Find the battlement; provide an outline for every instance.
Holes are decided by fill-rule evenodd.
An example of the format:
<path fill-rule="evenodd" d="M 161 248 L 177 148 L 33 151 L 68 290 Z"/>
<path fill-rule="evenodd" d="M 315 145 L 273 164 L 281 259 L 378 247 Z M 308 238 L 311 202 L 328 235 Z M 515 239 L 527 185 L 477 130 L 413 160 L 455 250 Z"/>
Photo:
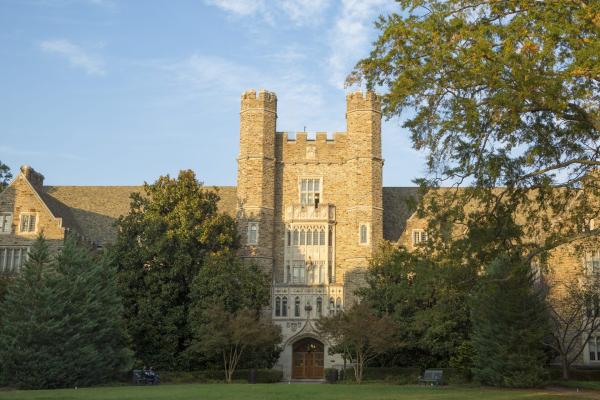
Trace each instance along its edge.
<path fill-rule="evenodd" d="M 275 93 L 271 92 L 262 89 L 257 93 L 255 89 L 251 89 L 243 93 L 241 97 L 241 108 L 242 112 L 249 109 L 264 109 L 276 112 L 277 106 L 277 97 Z"/>
<path fill-rule="evenodd" d="M 379 96 L 373 92 L 368 91 L 364 94 L 361 90 L 353 93 L 349 93 L 346 97 L 347 107 L 347 112 L 358 111 L 372 111 L 376 112 L 381 113 L 381 100 Z"/>
<path fill-rule="evenodd" d="M 276 132 L 282 142 L 289 142 L 293 143 L 302 142 L 324 143 L 333 144 L 337 141 L 346 139 L 346 132 L 336 132 L 332 133 L 326 132 L 316 132 L 314 133 L 301 131 L 301 132 L 292 133 L 290 132 Z"/>

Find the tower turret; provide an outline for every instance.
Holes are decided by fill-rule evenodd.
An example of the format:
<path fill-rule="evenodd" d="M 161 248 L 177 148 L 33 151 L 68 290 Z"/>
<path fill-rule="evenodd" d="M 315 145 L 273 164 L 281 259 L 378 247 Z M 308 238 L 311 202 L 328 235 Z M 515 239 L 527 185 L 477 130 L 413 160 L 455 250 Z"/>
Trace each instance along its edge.
<path fill-rule="evenodd" d="M 242 257 L 264 267 L 267 272 L 272 272 L 273 262 L 273 244 L 275 185 L 275 137 L 277 113 L 277 99 L 274 93 L 262 90 L 257 94 L 255 90 L 249 90 L 242 94 L 241 101 L 240 124 L 240 151 L 238 159 L 238 180 L 237 185 L 238 207 L 238 223 L 242 240 Z"/>

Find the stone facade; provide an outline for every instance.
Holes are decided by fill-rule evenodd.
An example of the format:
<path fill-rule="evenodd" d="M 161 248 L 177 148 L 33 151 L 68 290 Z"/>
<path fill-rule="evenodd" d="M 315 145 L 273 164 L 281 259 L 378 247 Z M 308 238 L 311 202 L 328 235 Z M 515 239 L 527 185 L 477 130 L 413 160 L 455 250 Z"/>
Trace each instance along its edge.
<path fill-rule="evenodd" d="M 220 197 L 219 210 L 237 217 L 242 244 L 241 257 L 260 266 L 273 277 L 271 306 L 265 310 L 283 330 L 283 351 L 276 367 L 284 371 L 285 378 L 322 378 L 324 367 L 341 367 L 342 359 L 326 354 L 330 344 L 316 332 L 315 321 L 321 315 L 333 314 L 352 304 L 355 290 L 362 285 L 369 260 L 383 240 L 395 242 L 411 250 L 415 248 L 415 238 L 425 239 L 427 222 L 410 213 L 406 200 L 417 196 L 417 188 L 382 187 L 381 122 L 380 100 L 375 94 L 358 92 L 347 95 L 346 132 L 327 133 L 319 132 L 312 138 L 305 131 L 293 134 L 277 131 L 277 96 L 270 92 L 249 90 L 241 96 L 240 135 L 237 187 L 216 187 Z M 15 273 L 38 232 L 43 232 L 53 248 L 58 250 L 67 235 L 75 234 L 99 248 L 111 242 L 116 234 L 114 223 L 118 217 L 128 212 L 131 193 L 143 191 L 141 186 L 43 186 L 44 177 L 26 165 L 7 189 L 0 194 L 0 272 Z M 567 245 L 553 251 L 549 264 L 563 273 L 582 267 L 583 257 Z M 30 233 L 21 231 L 22 218 L 29 220 L 35 214 L 35 223 Z M 587 348 L 579 363 L 592 364 L 600 362 L 590 359 Z M 13 256 L 10 268 L 2 257 Z"/>

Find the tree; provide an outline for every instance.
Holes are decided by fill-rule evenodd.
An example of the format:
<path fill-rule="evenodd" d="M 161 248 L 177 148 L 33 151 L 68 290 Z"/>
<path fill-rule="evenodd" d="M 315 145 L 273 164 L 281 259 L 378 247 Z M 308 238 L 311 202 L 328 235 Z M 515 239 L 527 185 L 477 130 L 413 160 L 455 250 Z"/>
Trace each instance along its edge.
<path fill-rule="evenodd" d="M 192 334 L 189 325 L 190 286 L 201 269 L 206 256 L 214 252 L 238 248 L 237 228 L 232 218 L 218 211 L 217 203 L 219 198 L 217 192 L 205 189 L 190 170 L 180 172 L 176 179 L 165 176 L 159 178 L 154 184 L 144 184 L 144 194 L 133 194 L 129 214 L 119 219 L 117 224 L 119 231 L 114 249 L 118 267 L 119 286 L 124 300 L 126 324 L 137 358 L 146 364 L 165 369 L 191 368 L 185 353 L 192 339 Z"/>
<path fill-rule="evenodd" d="M 44 388 L 85 386 L 106 382 L 130 366 L 130 357 L 121 317 L 121 302 L 116 290 L 115 269 L 108 258 L 97 258 L 86 249 L 79 247 L 72 238 L 68 240 L 55 261 L 50 256 L 48 245 L 41 235 L 35 242 L 21 273 L 10 286 L 2 307 L 4 311 L 0 327 L 0 358 L 5 382 L 10 385 L 27 388 Z"/>
<path fill-rule="evenodd" d="M 600 331 L 600 278 L 596 275 L 591 276 L 580 273 L 572 276 L 562 276 L 558 279 L 544 279 L 547 286 L 547 299 L 546 303 L 548 308 L 551 328 L 549 338 L 545 343 L 557 353 L 561 363 L 563 379 L 569 379 L 569 372 L 571 364 L 581 355 L 587 342 Z"/>
<path fill-rule="evenodd" d="M 10 169 L 7 165 L 3 164 L 0 160 L 0 193 L 7 186 L 9 182 L 12 177 L 12 172 L 11 174 Z"/>
<path fill-rule="evenodd" d="M 254 309 L 242 308 L 234 312 L 227 311 L 222 305 L 214 305 L 203 312 L 204 323 L 197 326 L 195 345 L 204 353 L 210 355 L 219 355 L 222 359 L 226 382 L 231 384 L 233 375 L 241 359 L 245 352 L 266 347 L 275 348 L 281 341 L 281 333 L 280 328 L 267 319 L 261 318 Z"/>
<path fill-rule="evenodd" d="M 352 308 L 331 316 L 321 318 L 317 322 L 317 329 L 334 344 L 333 348 L 335 352 L 340 353 L 352 363 L 356 381 L 359 385 L 362 381 L 365 367 L 372 359 L 386 351 L 392 349 L 397 345 L 396 332 L 397 327 L 388 315 L 377 316 L 373 311 L 372 306 L 364 302 L 355 304 Z"/>
<path fill-rule="evenodd" d="M 424 367 L 447 367 L 452 362 L 453 366 L 468 369 L 469 365 L 462 365 L 463 361 L 458 362 L 459 353 L 464 351 L 465 342 L 469 340 L 471 327 L 467 300 L 477 282 L 476 270 L 454 263 L 447 259 L 434 257 L 430 254 L 422 254 L 418 251 L 412 252 L 389 245 L 381 248 L 372 260 L 367 276 L 367 286 L 359 290 L 358 295 L 365 301 L 373 306 L 377 313 L 386 313 L 394 320 L 398 328 L 397 333 L 403 345 L 397 348 L 397 352 L 385 354 L 386 358 L 395 357 L 387 362 L 407 366 L 420 365 Z"/>
<path fill-rule="evenodd" d="M 261 366 L 270 368 L 277 359 L 281 350 L 278 345 L 281 340 L 278 327 L 275 327 L 265 315 L 260 316 L 270 300 L 270 276 L 262 272 L 258 266 L 243 263 L 232 251 L 226 250 L 208 256 L 192 285 L 190 296 L 190 325 L 193 335 L 189 353 L 191 358 L 203 357 L 208 360 L 224 364 L 227 382 L 231 380 L 231 376 L 237 367 L 243 364 L 254 367 Z M 259 332 L 252 329 L 264 329 L 264 338 L 253 338 L 248 334 Z M 219 336 L 214 338 L 215 329 L 220 326 L 224 327 Z M 242 332 L 244 324 L 248 324 L 248 332 Z M 215 356 L 219 358 L 209 360 Z"/>
<path fill-rule="evenodd" d="M 546 356 L 544 350 L 543 341 L 549 330 L 547 315 L 542 292 L 535 284 L 534 276 L 528 263 L 519 254 L 500 256 L 486 268 L 485 275 L 471 302 L 472 322 L 473 326 L 472 341 L 474 351 L 473 366 L 473 377 L 481 383 L 494 386 L 525 387 L 537 386 L 544 382 L 546 375 L 544 368 Z"/>
<path fill-rule="evenodd" d="M 504 0 L 489 2 L 473 0 L 400 0 L 401 12 L 380 18 L 376 25 L 381 32 L 369 56 L 358 63 L 348 82 L 365 81 L 368 88 L 383 89 L 384 112 L 389 118 L 409 111 L 404 126 L 410 130 L 414 148 L 427 152 L 428 177 L 419 181 L 424 189 L 437 187 L 442 184 L 458 187 L 468 183 L 469 188 L 431 192 L 422 206 L 441 232 L 443 223 L 463 223 L 467 226 L 483 218 L 501 230 L 504 219 L 493 219 L 499 208 L 522 222 L 524 238 L 521 244 L 530 259 L 564 243 L 600 234 L 600 229 L 590 227 L 590 220 L 600 214 L 600 181 L 596 172 L 600 164 L 600 5 L 598 1 L 538 1 Z M 469 212 L 464 207 L 475 202 L 477 206 Z"/>

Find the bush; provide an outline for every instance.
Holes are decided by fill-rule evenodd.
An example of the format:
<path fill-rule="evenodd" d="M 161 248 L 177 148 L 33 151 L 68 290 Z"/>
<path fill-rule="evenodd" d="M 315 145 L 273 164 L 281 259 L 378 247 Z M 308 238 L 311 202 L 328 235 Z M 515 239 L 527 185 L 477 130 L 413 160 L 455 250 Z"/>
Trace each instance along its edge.
<path fill-rule="evenodd" d="M 377 381 L 403 385 L 404 384 L 415 384 L 419 382 L 419 379 L 423 372 L 422 368 L 416 367 L 369 367 L 365 369 L 363 381 Z M 464 384 L 470 382 L 470 377 L 468 373 L 463 370 L 454 368 L 434 368 L 443 370 L 443 381 L 447 384 Z M 354 382 L 354 372 L 352 368 L 347 368 L 345 372 L 347 381 Z M 341 376 L 339 380 L 344 380 Z"/>
<path fill-rule="evenodd" d="M 200 370 L 198 371 L 173 371 L 159 372 L 161 378 L 161 382 L 166 383 L 180 384 L 181 383 L 200 383 L 221 382 L 225 380 L 225 375 L 223 370 Z M 279 370 L 269 369 L 256 369 L 256 383 L 276 383 L 281 381 L 283 377 L 283 372 Z M 233 375 L 233 380 L 240 381 L 247 381 L 251 369 L 237 369 Z"/>
<path fill-rule="evenodd" d="M 586 368 L 582 367 L 578 368 L 572 367 L 570 370 L 570 380 L 579 381 L 600 381 L 600 369 L 594 368 Z M 558 366 L 549 366 L 550 378 L 552 380 L 562 380 L 562 369 Z"/>

